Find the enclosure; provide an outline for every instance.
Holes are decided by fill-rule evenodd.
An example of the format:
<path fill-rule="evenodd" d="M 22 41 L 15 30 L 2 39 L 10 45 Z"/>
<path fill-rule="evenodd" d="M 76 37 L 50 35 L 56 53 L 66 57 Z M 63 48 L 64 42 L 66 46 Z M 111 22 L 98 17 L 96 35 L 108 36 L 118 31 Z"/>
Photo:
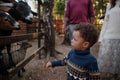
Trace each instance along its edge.
<path fill-rule="evenodd" d="M 8 80 L 17 73 L 20 78 L 23 71 L 24 73 L 25 71 L 24 66 L 30 62 L 36 55 L 40 55 L 38 57 L 40 60 L 43 55 L 45 59 L 47 56 L 48 60 L 50 56 L 54 56 L 55 58 L 55 53 L 52 52 L 55 52 L 55 36 L 52 17 L 53 2 L 54 2 L 53 0 L 49 1 L 44 1 L 38 0 L 38 13 L 33 13 L 30 7 L 25 1 L 18 0 L 18 2 L 14 1 L 11 2 L 2 0 L 0 4 L 0 9 L 3 10 L 2 14 L 0 15 L 1 17 L 1 21 L 3 20 L 4 24 L 1 22 L 0 33 L 0 71 L 0 79 L 4 80 Z M 16 21 L 21 21 L 27 24 L 27 28 L 29 28 L 29 24 L 32 24 L 35 20 L 34 21 L 32 15 L 38 15 L 38 19 L 35 25 L 32 26 L 39 26 L 33 30 L 35 31 L 30 31 L 29 33 L 19 34 L 19 36 L 16 32 L 14 35 L 14 30 L 20 29 L 22 26 Z M 30 48 L 32 47 L 35 51 L 27 55 L 30 55 L 26 57 L 27 54 L 26 53 L 28 48 Z M 37 38 L 37 42 L 36 47 L 34 46 L 33 48 L 32 42 L 31 44 L 30 40 L 36 40 Z M 3 12 L 6 11 L 8 12 Z M 5 15 L 4 17 L 2 16 Z M 15 22 L 10 22 L 13 21 Z M 31 15 L 31 11 L 32 13 Z M 41 11 L 41 15 L 40 13 Z M 21 32 L 23 32 L 22 30 Z"/>
<path fill-rule="evenodd" d="M 23 16 L 19 19 L 14 17 L 14 15 L 11 15 L 14 19 L 11 18 L 7 16 L 7 19 L 3 17 L 0 17 L 8 24 L 13 26 L 11 27 L 9 27 L 4 24 L 0 23 L 3 27 L 0 26 L 0 73 L 0 80 L 47 80 L 66 80 L 66 78 L 65 67 L 61 67 L 52 69 L 47 69 L 46 70 L 45 65 L 48 60 L 59 59 L 63 58 L 68 52 L 70 48 L 70 46 L 68 45 L 62 45 L 63 37 L 64 39 L 64 34 L 60 35 L 58 35 L 59 31 L 62 33 L 63 33 L 63 28 L 61 30 L 61 26 L 63 27 L 63 23 L 62 21 L 59 25 L 60 29 L 56 27 L 55 29 L 54 19 L 55 17 L 53 16 L 54 10 L 53 12 L 54 1 L 58 1 L 56 0 L 35 0 L 37 4 L 36 3 L 37 11 L 39 13 L 35 13 L 30 10 L 29 6 L 27 6 L 27 13 L 32 13 L 34 18 L 30 17 L 29 19 L 23 18 Z M 106 2 L 100 0 L 92 0 L 94 1 L 94 5 L 96 9 L 96 17 L 94 25 L 95 24 L 99 26 L 101 29 L 101 21 L 104 19 L 102 18 L 104 13 Z M 10 12 L 15 12 L 13 11 L 9 11 L 9 8 L 12 9 L 16 7 L 16 5 L 22 6 L 21 5 L 19 5 L 23 3 L 15 2 L 13 1 L 15 0 L 10 0 L 14 2 L 7 2 L 3 2 L 6 4 L 1 3 L 2 0 L 0 2 L 0 11 L 2 8 L 3 12 L 5 7 L 7 7 L 7 10 Z M 97 57 L 98 49 L 99 49 L 99 45 L 97 43 L 93 46 L 92 50 L 93 54 Z M 104 2 L 104 5 L 101 7 L 97 7 L 99 6 L 98 3 L 102 4 Z M 8 33 L 9 30 L 10 32 L 10 34 L 4 35 L 6 34 L 1 35 L 1 33 Z M 24 15 L 22 14 L 20 14 L 21 6 L 20 9 L 17 14 Z M 23 2 L 26 2 L 28 0 L 23 0 Z M 14 22 L 10 22 L 11 19 Z M 21 17 L 19 16 L 15 16 L 16 17 Z M 58 21 L 55 18 L 56 22 Z M 20 28 L 20 30 L 16 30 Z M 31 23 L 32 21 L 32 24 L 28 24 Z M 10 4 L 10 5 L 7 4 L 11 3 Z M 7 12 L 6 9 L 5 12 Z M 17 0 L 20 1 L 22 0 Z M 101 11 L 102 9 L 102 13 Z M 56 32 L 55 30 L 56 28 Z M 2 55 L 2 59 L 1 57 Z"/>

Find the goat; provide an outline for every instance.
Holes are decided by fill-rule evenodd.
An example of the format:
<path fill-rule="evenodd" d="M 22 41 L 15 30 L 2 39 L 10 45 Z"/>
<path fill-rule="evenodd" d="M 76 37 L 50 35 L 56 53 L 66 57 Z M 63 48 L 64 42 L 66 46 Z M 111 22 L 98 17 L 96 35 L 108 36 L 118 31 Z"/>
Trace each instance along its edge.
<path fill-rule="evenodd" d="M 1 10 L 6 11 L 17 21 L 20 20 L 26 23 L 32 23 L 33 16 L 31 10 L 30 6 L 25 2 L 21 1 L 17 2 L 16 1 L 12 1 L 12 2 L 8 0 L 2 0 L 0 4 L 0 7 L 12 7 L 9 9 L 5 8 L 4 10 L 4 8 L 0 8 Z M 15 63 L 13 63 L 13 59 L 12 61 L 10 50 L 11 52 L 11 44 L 8 44 L 7 47 L 7 52 L 9 55 L 10 65 L 15 66 Z M 13 30 L 6 30 L 2 31 L 2 33 L 0 35 L 1 36 L 10 36 L 12 34 Z M 0 52 L 1 54 L 1 49 Z M 6 9 L 8 10 L 5 10 Z"/>
<path fill-rule="evenodd" d="M 0 31 L 4 30 L 2 31 L 7 30 L 15 30 L 16 29 L 17 30 L 18 29 L 19 31 L 20 27 L 20 26 L 18 22 L 16 22 L 16 20 L 10 15 L 9 14 L 9 13 L 2 11 L 0 11 Z"/>
<path fill-rule="evenodd" d="M 2 11 L 0 11 L 0 36 L 5 36 L 10 35 L 8 34 L 12 32 L 10 31 L 13 30 L 17 29 L 15 30 L 20 29 L 20 27 L 19 23 L 14 20 L 15 19 L 10 16 L 12 15 L 9 15 L 9 13 Z M 0 63 L 2 66 L 3 62 L 2 55 L 3 57 L 2 52 L 2 51 L 4 48 L 5 47 L 0 45 Z M 9 47 L 6 49 L 10 50 L 10 48 Z M 10 46 L 9 44 L 5 46 Z M 11 56 L 11 54 L 7 54 L 10 56 Z M 9 59 L 11 59 L 10 57 Z"/>
<path fill-rule="evenodd" d="M 24 59 L 26 54 L 27 48 L 33 47 L 32 46 L 30 43 L 26 42 L 19 42 L 16 44 L 20 45 L 20 48 L 18 50 L 12 51 L 11 50 L 12 55 L 12 58 L 15 64 L 17 64 Z M 9 61 L 8 54 L 7 53 L 3 53 L 3 57 L 4 61 L 3 59 L 5 65 L 8 66 L 9 66 Z"/>
<path fill-rule="evenodd" d="M 11 3 L 8 3 L 4 2 L 6 3 L 2 2 L 0 5 L 1 6 L 10 7 L 12 8 L 8 10 L 8 13 L 14 18 L 15 18 L 16 21 L 20 20 L 24 22 L 30 24 L 28 23 L 32 23 L 33 19 L 32 21 L 33 17 L 33 16 L 30 6 L 26 3 L 28 2 L 21 1 L 17 2 L 15 1 Z"/>
<path fill-rule="evenodd" d="M 33 46 L 29 43 L 27 42 L 19 42 L 16 44 L 20 45 L 20 48 L 19 49 L 15 51 L 11 51 L 11 53 L 12 59 L 15 64 L 16 65 L 23 60 L 24 60 L 26 53 L 27 49 Z M 3 73 L 7 73 L 7 71 L 6 70 L 14 66 L 8 65 L 10 64 L 9 55 L 7 53 L 3 53 L 3 60 L 4 64 L 2 65 L 0 65 L 0 73 L 5 74 Z M 24 68 L 21 69 L 24 70 Z"/>

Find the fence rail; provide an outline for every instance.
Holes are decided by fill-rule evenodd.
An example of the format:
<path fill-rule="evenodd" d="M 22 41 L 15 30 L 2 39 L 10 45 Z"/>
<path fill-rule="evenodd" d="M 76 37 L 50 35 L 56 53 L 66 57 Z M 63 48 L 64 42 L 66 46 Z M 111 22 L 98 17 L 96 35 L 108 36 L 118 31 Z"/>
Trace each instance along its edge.
<path fill-rule="evenodd" d="M 40 32 L 38 33 L 32 33 L 19 35 L 5 36 L 0 36 L 0 43 L 1 47 L 3 45 L 14 43 L 17 42 L 28 39 L 33 39 L 37 38 L 37 37 L 42 35 L 44 33 Z"/>
<path fill-rule="evenodd" d="M 21 63 L 16 66 L 16 69 L 12 69 L 8 70 L 10 75 L 8 76 L 10 77 L 14 76 L 19 70 L 27 64 L 29 63 L 27 62 L 30 62 L 35 56 L 39 54 L 40 50 L 44 47 L 43 45 L 35 51 L 33 53 L 30 57 L 27 58 Z"/>

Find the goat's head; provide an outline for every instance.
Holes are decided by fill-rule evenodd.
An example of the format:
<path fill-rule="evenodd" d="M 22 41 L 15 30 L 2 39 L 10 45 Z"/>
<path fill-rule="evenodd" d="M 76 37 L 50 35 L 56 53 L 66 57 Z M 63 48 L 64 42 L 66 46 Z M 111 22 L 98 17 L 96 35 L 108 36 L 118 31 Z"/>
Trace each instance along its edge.
<path fill-rule="evenodd" d="M 0 30 L 9 30 L 20 29 L 20 27 L 19 23 L 15 21 L 15 19 L 10 16 L 12 15 L 9 15 L 9 13 L 2 11 L 0 11 Z"/>
<path fill-rule="evenodd" d="M 16 44 L 20 45 L 21 48 L 26 49 L 32 47 L 32 44 L 28 43 L 30 42 L 23 41 L 21 41 Z"/>
<path fill-rule="evenodd" d="M 28 6 L 27 2 L 19 1 L 20 2 L 9 3 L 7 3 L 13 7 L 7 12 L 14 18 L 16 19 L 14 20 L 18 20 L 16 21 L 20 20 L 26 23 L 32 23 L 33 15 L 31 11 L 31 9 L 29 5 Z M 5 4 L 7 4 L 6 2 Z"/>

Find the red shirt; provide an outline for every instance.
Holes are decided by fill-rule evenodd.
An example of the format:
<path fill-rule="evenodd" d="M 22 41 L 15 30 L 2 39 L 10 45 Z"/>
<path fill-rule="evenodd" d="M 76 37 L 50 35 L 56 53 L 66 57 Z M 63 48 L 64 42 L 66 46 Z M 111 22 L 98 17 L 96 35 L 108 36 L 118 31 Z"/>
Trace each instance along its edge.
<path fill-rule="evenodd" d="M 68 0 L 65 13 L 65 19 L 67 22 L 67 24 L 76 24 L 82 22 L 89 22 L 90 19 L 95 17 L 93 16 L 95 15 L 94 12 L 93 4 L 92 0 Z"/>

